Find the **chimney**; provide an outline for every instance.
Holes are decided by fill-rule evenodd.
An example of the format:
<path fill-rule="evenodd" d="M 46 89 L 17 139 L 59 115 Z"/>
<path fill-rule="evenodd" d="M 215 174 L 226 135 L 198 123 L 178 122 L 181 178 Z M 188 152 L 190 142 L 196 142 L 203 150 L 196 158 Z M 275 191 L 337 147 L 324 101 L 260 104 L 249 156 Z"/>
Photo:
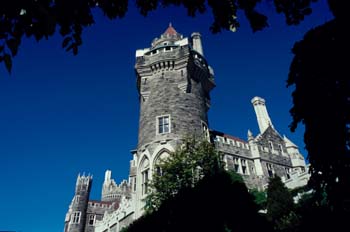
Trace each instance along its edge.
<path fill-rule="evenodd" d="M 261 135 L 270 125 L 273 129 L 273 126 L 270 118 L 268 114 L 264 99 L 260 97 L 254 97 L 251 101 L 251 102 L 253 105 L 256 115 Z"/>
<path fill-rule="evenodd" d="M 192 36 L 192 42 L 193 50 L 197 51 L 200 55 L 204 56 L 203 51 L 201 40 L 201 34 L 197 32 L 193 32 L 195 33 L 192 33 L 191 38 Z"/>

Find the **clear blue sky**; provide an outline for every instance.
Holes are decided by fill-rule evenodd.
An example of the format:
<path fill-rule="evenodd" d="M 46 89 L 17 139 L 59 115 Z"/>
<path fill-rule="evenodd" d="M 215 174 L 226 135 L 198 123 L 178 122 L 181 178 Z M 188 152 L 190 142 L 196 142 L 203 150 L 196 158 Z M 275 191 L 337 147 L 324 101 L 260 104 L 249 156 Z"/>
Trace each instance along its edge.
<path fill-rule="evenodd" d="M 111 169 L 113 177 L 119 182 L 128 175 L 130 152 L 137 145 L 138 115 L 139 109 L 134 68 L 136 49 L 149 47 L 152 39 L 164 32 L 170 21 L 178 32 L 188 37 L 193 31 L 201 32 L 203 40 L 204 53 L 210 65 L 215 69 L 217 87 L 212 92 L 212 105 L 209 115 L 210 127 L 244 139 L 249 128 L 256 136 L 258 129 L 254 111 L 250 101 L 253 96 L 260 96 L 266 99 L 270 116 L 276 129 L 296 143 L 304 154 L 303 131 L 300 127 L 296 133 L 290 133 L 288 126 L 292 120 L 288 110 L 292 107 L 291 88 L 286 89 L 286 81 L 292 56 L 291 49 L 295 41 L 300 40 L 307 30 L 332 18 L 324 3 L 320 3 L 313 14 L 299 26 L 286 27 L 282 16 L 276 16 L 272 6 L 264 6 L 264 10 L 270 15 L 270 27 L 262 32 L 252 33 L 246 22 L 241 20 L 242 26 L 237 33 L 225 32 L 216 35 L 210 34 L 209 27 L 212 19 L 210 13 L 193 18 L 187 17 L 185 10 L 178 8 L 161 9 L 144 18 L 138 14 L 132 6 L 123 20 L 109 21 L 97 13 L 96 25 L 85 30 L 83 35 L 84 43 L 76 57 L 65 52 L 61 47 L 62 38 L 58 36 L 38 43 L 33 39 L 24 39 L 18 55 L 15 59 L 12 75 L 8 75 L 2 62 L 0 66 L 0 198 L 0 230 L 9 230 L 27 232 L 62 232 L 65 214 L 73 196 L 76 178 L 79 172 L 93 173 L 94 177 L 92 199 L 100 199 L 100 192 L 105 169 Z"/>

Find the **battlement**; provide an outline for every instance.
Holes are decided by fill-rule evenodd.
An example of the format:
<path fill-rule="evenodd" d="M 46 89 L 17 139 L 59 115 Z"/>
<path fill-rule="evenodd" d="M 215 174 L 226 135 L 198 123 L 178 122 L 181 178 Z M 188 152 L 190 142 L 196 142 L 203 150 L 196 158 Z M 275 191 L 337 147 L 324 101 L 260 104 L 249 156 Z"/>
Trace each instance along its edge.
<path fill-rule="evenodd" d="M 212 137 L 213 141 L 221 145 L 226 145 L 232 147 L 246 150 L 250 150 L 249 143 L 245 141 L 242 139 L 229 135 L 225 134 L 221 132 L 211 130 L 210 132 Z"/>
<path fill-rule="evenodd" d="M 89 192 L 92 184 L 93 176 L 89 174 L 86 177 L 84 172 L 81 176 L 79 172 L 77 179 L 76 184 L 76 193 L 81 192 Z"/>

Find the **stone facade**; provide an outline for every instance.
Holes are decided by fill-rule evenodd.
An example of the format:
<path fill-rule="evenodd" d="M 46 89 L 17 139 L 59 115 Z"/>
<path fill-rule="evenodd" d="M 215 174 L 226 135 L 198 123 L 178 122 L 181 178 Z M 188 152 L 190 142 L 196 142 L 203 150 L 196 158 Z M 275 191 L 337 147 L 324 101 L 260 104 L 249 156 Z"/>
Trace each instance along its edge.
<path fill-rule="evenodd" d="M 154 173 L 157 172 L 156 165 L 159 160 L 166 158 L 182 143 L 182 139 L 187 135 L 194 135 L 211 141 L 222 154 L 226 165 L 226 169 L 234 170 L 242 176 L 248 188 L 254 188 L 263 189 L 267 187 L 269 177 L 276 175 L 281 176 L 287 186 L 294 188 L 305 184 L 309 177 L 306 171 L 305 161 L 297 146 L 287 138 L 281 136 L 273 126 L 265 104 L 265 100 L 259 97 L 253 97 L 252 102 L 257 117 L 260 133 L 255 136 L 248 130 L 247 141 L 213 130 L 209 130 L 209 123 L 207 113 L 210 107 L 210 91 L 215 87 L 213 70 L 208 64 L 203 54 L 203 50 L 200 33 L 193 33 L 191 39 L 185 38 L 170 25 L 168 29 L 159 37 L 153 40 L 150 48 L 141 49 L 136 51 L 136 63 L 135 67 L 140 106 L 138 145 L 132 152 L 133 157 L 130 163 L 129 179 L 118 186 L 111 177 L 111 171 L 107 170 L 102 188 L 102 201 L 91 201 L 89 197 L 92 180 L 91 176 L 78 176 L 76 192 L 66 217 L 65 232 L 105 232 L 110 231 L 117 232 L 144 214 L 144 200 L 149 190 L 149 184 Z"/>

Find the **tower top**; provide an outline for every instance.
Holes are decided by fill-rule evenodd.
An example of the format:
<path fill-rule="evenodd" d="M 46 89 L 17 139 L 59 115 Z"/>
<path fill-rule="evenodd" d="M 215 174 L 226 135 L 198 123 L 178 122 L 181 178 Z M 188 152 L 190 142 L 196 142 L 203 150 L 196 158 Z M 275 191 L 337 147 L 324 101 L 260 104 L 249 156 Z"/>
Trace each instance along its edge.
<path fill-rule="evenodd" d="M 174 42 L 179 40 L 183 39 L 183 35 L 179 33 L 178 33 L 172 25 L 170 22 L 168 27 L 163 34 L 161 34 L 160 38 L 155 38 L 152 42 L 152 47 L 163 46 L 174 44 Z"/>
<path fill-rule="evenodd" d="M 172 25 L 172 23 L 169 23 L 169 25 L 165 32 L 164 31 L 163 35 L 168 36 L 174 36 L 179 35 L 179 34 Z"/>
<path fill-rule="evenodd" d="M 251 101 L 252 105 L 253 103 L 254 110 L 255 110 L 259 128 L 260 129 L 260 133 L 263 134 L 263 133 L 267 128 L 271 126 L 273 128 L 274 128 L 273 126 L 270 118 L 265 104 L 265 100 L 263 98 L 256 96 Z"/>

